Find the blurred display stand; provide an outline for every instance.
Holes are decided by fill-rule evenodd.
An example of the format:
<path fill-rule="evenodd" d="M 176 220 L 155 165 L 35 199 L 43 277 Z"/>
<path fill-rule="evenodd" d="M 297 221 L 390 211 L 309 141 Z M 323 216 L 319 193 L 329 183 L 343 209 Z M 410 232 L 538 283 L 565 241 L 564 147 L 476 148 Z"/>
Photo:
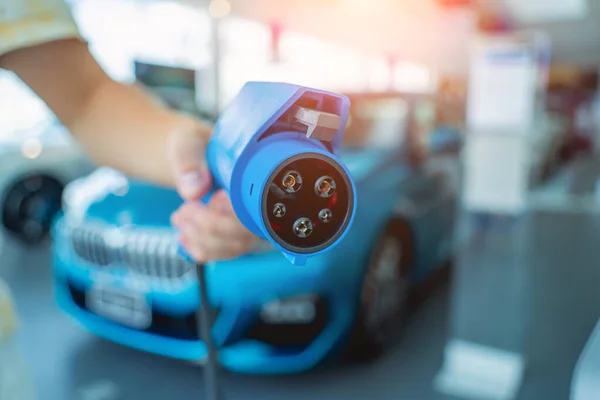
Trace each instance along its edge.
<path fill-rule="evenodd" d="M 585 347 L 582 353 L 574 372 L 571 389 L 571 395 L 570 400 L 597 400 L 600 395 L 600 320 L 596 326 Z"/>
<path fill-rule="evenodd" d="M 450 337 L 446 345 L 444 365 L 435 382 L 436 390 L 460 398 L 477 399 L 515 399 L 518 393 L 526 365 L 526 332 L 529 312 L 527 286 L 528 279 L 526 238 L 527 234 L 527 216 L 499 216 L 462 212 L 458 232 L 460 249 L 455 261 L 455 272 L 451 306 Z"/>
<path fill-rule="evenodd" d="M 462 160 L 463 168 L 462 206 L 460 211 L 451 309 L 450 336 L 446 346 L 444 363 L 434 383 L 439 392 L 459 398 L 488 400 L 509 400 L 517 398 L 527 365 L 526 334 L 529 317 L 530 255 L 527 247 L 529 231 L 528 199 L 535 162 L 537 132 L 543 95 L 547 44 L 535 33 L 480 38 L 473 47 L 467 110 L 467 136 Z"/>
<path fill-rule="evenodd" d="M 600 87 L 599 87 L 594 97 L 591 108 L 592 112 L 592 116 L 594 128 L 593 138 L 594 142 L 594 152 L 596 155 L 600 155 Z M 600 77 L 600 70 L 598 73 Z"/>

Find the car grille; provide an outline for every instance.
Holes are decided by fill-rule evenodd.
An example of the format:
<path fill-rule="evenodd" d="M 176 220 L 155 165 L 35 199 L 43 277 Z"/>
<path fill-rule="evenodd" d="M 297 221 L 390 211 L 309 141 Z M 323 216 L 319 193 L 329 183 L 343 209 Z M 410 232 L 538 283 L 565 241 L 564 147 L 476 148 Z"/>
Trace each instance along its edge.
<path fill-rule="evenodd" d="M 74 227 L 70 232 L 70 239 L 74 250 L 78 257 L 84 261 L 93 265 L 106 268 L 116 266 L 125 268 L 135 273 L 148 277 L 169 280 L 177 280 L 187 278 L 192 275 L 194 265 L 184 260 L 178 252 L 178 244 L 175 236 L 172 232 L 159 231 L 153 232 L 122 229 L 107 229 L 96 227 Z"/>

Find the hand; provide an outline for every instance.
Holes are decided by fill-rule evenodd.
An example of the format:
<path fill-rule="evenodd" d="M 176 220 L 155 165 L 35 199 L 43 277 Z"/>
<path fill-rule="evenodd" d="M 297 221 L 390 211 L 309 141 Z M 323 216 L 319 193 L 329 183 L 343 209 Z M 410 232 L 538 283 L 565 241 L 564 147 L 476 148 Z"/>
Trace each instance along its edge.
<path fill-rule="evenodd" d="M 172 215 L 172 224 L 180 230 L 180 241 L 189 254 L 198 262 L 233 259 L 248 252 L 257 247 L 260 242 L 259 238 L 246 229 L 236 216 L 227 193 L 223 190 L 219 190 L 211 198 L 208 204 L 202 204 L 197 201 L 186 203 Z"/>
<path fill-rule="evenodd" d="M 250 251 L 260 243 L 260 239 L 246 229 L 236 216 L 227 193 L 223 190 L 218 190 L 207 204 L 200 204 L 200 200 L 210 189 L 212 185 L 212 179 L 205 159 L 206 145 L 209 135 L 208 129 L 202 130 L 187 129 L 178 131 L 171 136 L 168 146 L 168 157 L 175 179 L 177 191 L 187 202 L 172 215 L 171 221 L 174 226 L 180 230 L 180 239 L 183 246 L 196 261 L 201 262 L 229 259 L 234 258 Z"/>
<path fill-rule="evenodd" d="M 212 178 L 205 159 L 207 141 L 210 135 L 210 131 L 208 127 L 200 125 L 194 125 L 185 127 L 173 132 L 169 137 L 167 144 L 167 158 L 171 168 L 177 190 L 185 201 L 199 201 L 210 189 L 212 185 Z"/>

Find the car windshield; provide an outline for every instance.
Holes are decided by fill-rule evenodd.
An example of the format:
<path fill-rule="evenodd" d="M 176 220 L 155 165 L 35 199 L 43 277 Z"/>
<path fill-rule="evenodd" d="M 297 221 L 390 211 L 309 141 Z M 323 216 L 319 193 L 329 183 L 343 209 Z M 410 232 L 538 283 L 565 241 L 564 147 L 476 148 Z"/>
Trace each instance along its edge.
<path fill-rule="evenodd" d="M 343 141 L 344 146 L 347 150 L 368 148 L 387 149 L 397 148 L 401 146 L 405 139 L 408 110 L 408 103 L 398 95 L 392 94 L 366 94 L 349 95 L 351 103 L 350 115 Z"/>
<path fill-rule="evenodd" d="M 27 138 L 38 137 L 49 143 L 61 143 L 68 142 L 70 138 L 67 132 L 44 102 L 11 71 L 0 71 L 0 108 L 0 145 L 15 142 L 20 142 Z"/>

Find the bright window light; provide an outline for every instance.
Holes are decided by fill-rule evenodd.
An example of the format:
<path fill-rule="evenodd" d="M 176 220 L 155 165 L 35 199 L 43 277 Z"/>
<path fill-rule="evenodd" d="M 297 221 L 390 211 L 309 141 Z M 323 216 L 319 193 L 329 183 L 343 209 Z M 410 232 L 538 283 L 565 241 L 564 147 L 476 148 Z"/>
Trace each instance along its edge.
<path fill-rule="evenodd" d="M 314 64 L 314 57 L 324 54 L 326 50 L 324 42 L 314 37 L 291 31 L 284 31 L 284 32 L 281 38 L 280 47 L 282 58 L 289 62 L 300 64 Z"/>
<path fill-rule="evenodd" d="M 367 68 L 367 74 L 366 78 L 367 82 L 367 86 L 369 90 L 378 92 L 381 91 L 386 91 L 390 89 L 390 83 L 391 73 L 387 59 L 383 58 L 379 58 L 369 62 Z"/>
<path fill-rule="evenodd" d="M 429 69 L 425 67 L 409 63 L 398 63 L 393 71 L 393 81 L 395 90 L 403 92 L 429 92 L 434 90 L 434 84 L 435 82 Z"/>
<path fill-rule="evenodd" d="M 231 11 L 231 5 L 228 0 L 212 0 L 209 5 L 209 13 L 213 18 L 218 19 L 226 17 Z"/>
<path fill-rule="evenodd" d="M 129 81 L 133 78 L 133 73 L 131 65 L 132 59 L 132 50 L 135 43 L 136 27 L 135 9 L 133 1 L 100 0 L 81 0 L 73 4 L 73 12 L 83 36 L 90 42 L 90 49 L 100 64 L 113 79 Z M 110 20 L 110 24 L 105 23 Z"/>
<path fill-rule="evenodd" d="M 221 36 L 223 57 L 234 55 L 238 62 L 255 61 L 265 62 L 269 59 L 271 47 L 270 42 L 271 41 L 270 30 L 266 25 L 240 18 L 231 17 L 222 21 Z"/>
<path fill-rule="evenodd" d="M 331 90 L 348 91 L 355 91 L 364 89 L 365 77 L 365 56 L 358 51 L 350 47 L 324 41 L 297 32 L 285 31 L 281 41 L 282 58 L 288 63 L 302 67 L 302 74 L 315 80 L 323 87 Z"/>
<path fill-rule="evenodd" d="M 14 73 L 6 71 L 0 71 L 0 106 L 0 139 L 13 138 L 25 131 L 32 129 L 49 118 L 52 114 L 44 102 L 23 83 Z"/>
<path fill-rule="evenodd" d="M 114 79 L 129 81 L 134 79 L 132 62 L 135 58 L 167 65 L 199 68 L 210 62 L 209 44 L 210 38 L 210 19 L 206 11 L 189 5 L 167 1 L 158 1 L 142 2 L 131 0 L 80 0 L 74 8 L 74 13 L 84 35 L 90 42 L 92 51 L 100 63 Z M 112 21 L 107 25 L 106 20 Z"/>

